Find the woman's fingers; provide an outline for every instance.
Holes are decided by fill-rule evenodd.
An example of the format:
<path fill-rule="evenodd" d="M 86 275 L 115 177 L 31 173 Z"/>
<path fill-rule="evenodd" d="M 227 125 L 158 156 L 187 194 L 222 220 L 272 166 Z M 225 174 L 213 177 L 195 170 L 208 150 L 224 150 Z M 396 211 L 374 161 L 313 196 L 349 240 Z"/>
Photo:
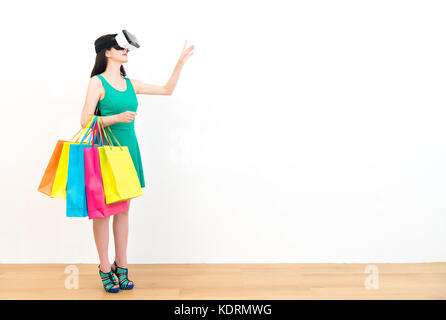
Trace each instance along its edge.
<path fill-rule="evenodd" d="M 125 115 L 126 122 L 132 122 L 134 119 L 137 113 L 132 111 L 127 111 L 126 110 Z"/>

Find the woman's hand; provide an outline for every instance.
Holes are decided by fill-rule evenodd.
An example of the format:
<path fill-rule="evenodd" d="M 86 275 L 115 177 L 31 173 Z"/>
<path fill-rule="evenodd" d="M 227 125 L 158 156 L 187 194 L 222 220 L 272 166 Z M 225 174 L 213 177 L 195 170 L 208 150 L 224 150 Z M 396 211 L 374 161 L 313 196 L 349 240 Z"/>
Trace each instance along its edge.
<path fill-rule="evenodd" d="M 128 123 L 133 121 L 137 113 L 135 112 L 129 111 L 125 111 L 125 112 L 118 114 L 118 122 L 121 122 Z"/>
<path fill-rule="evenodd" d="M 183 66 L 185 63 L 189 58 L 189 57 L 193 55 L 193 51 L 191 51 L 195 48 L 194 45 L 193 45 L 186 49 L 185 50 L 187 41 L 185 41 L 185 43 L 179 59 L 178 62 L 179 65 Z"/>
<path fill-rule="evenodd" d="M 193 51 L 192 50 L 196 47 L 193 45 L 186 49 L 185 50 L 187 41 L 185 41 L 185 43 L 179 59 L 174 69 L 174 70 L 169 79 L 165 85 L 159 88 L 159 86 L 155 86 L 155 92 L 166 92 L 163 94 L 172 95 L 173 92 L 177 84 L 182 68 L 185 63 L 189 58 L 189 57 L 193 55 Z M 150 86 L 149 89 L 150 91 Z"/>

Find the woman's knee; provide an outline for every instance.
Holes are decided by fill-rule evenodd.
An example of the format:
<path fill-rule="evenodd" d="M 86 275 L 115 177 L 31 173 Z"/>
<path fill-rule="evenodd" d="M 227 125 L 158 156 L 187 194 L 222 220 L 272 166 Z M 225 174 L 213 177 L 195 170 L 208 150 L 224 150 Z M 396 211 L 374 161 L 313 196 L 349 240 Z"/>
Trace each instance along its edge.
<path fill-rule="evenodd" d="M 95 224 L 99 224 L 108 223 L 110 219 L 109 215 L 108 217 L 100 218 L 93 219 L 93 223 Z"/>

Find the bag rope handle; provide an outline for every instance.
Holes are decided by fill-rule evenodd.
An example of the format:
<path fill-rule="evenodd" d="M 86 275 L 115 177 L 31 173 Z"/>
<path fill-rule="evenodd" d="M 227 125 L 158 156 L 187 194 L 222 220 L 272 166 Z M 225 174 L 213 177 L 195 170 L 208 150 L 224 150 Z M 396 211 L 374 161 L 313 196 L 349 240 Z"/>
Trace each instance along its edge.
<path fill-rule="evenodd" d="M 103 127 L 102 116 L 100 116 L 99 119 L 99 131 L 101 136 L 102 142 L 103 140 L 103 144 L 105 147 L 104 139 Z M 108 141 L 105 141 L 107 143 L 108 145 Z"/>
<path fill-rule="evenodd" d="M 123 150 L 122 147 L 117 139 L 114 135 L 110 128 L 109 127 L 108 125 L 106 128 L 107 129 L 108 129 L 113 136 L 113 137 L 118 144 L 120 148 L 120 150 Z M 104 129 L 104 133 L 105 135 L 111 143 L 110 142 L 110 148 L 111 150 L 112 146 L 114 146 L 112 142 L 111 142 L 111 138 L 109 136 L 107 132 L 108 131 Z"/>
<path fill-rule="evenodd" d="M 91 125 L 90 126 L 87 130 L 88 130 L 93 127 L 97 120 L 97 116 L 94 116 L 94 118 Z M 80 145 L 82 145 L 84 141 L 84 139 L 85 139 L 87 135 L 85 133 L 80 143 Z"/>
<path fill-rule="evenodd" d="M 99 123 L 99 125 L 101 133 L 103 133 L 104 136 L 107 143 L 107 144 L 111 146 L 111 144 L 109 140 L 109 138 L 106 134 L 105 130 L 103 126 L 102 120 L 100 120 Z"/>
<path fill-rule="evenodd" d="M 101 127 L 102 121 L 101 117 L 98 117 L 98 120 L 95 125 L 94 132 L 95 137 L 94 136 L 93 140 L 93 142 L 95 138 L 96 136 L 98 139 L 98 147 L 105 146 L 102 132 Z M 92 144 L 92 146 L 94 146 L 94 142 Z"/>
<path fill-rule="evenodd" d="M 96 134 L 97 130 L 97 123 L 95 123 L 94 128 L 92 130 L 93 134 L 92 132 L 92 139 L 88 141 L 88 147 L 94 147 L 94 143 L 95 139 L 97 136 Z M 99 143 L 100 145 L 100 140 Z"/>
<path fill-rule="evenodd" d="M 81 135 L 77 138 L 76 139 L 74 142 L 75 143 L 77 143 L 78 139 L 84 134 L 84 131 L 89 129 L 91 125 L 92 121 L 93 121 L 95 116 L 92 116 L 88 122 L 85 127 L 81 128 L 71 139 L 72 140 L 77 136 L 80 131 L 82 131 Z"/>
<path fill-rule="evenodd" d="M 104 145 L 104 143 L 103 139 L 102 134 L 99 127 L 99 123 L 101 120 L 102 119 L 98 118 L 98 122 L 97 122 L 95 127 L 96 129 L 97 136 L 99 148 L 100 147 Z"/>
<path fill-rule="evenodd" d="M 112 131 L 109 127 L 106 127 L 110 132 L 115 140 L 118 144 L 121 148 L 121 146 L 119 142 L 115 136 L 114 135 Z"/>

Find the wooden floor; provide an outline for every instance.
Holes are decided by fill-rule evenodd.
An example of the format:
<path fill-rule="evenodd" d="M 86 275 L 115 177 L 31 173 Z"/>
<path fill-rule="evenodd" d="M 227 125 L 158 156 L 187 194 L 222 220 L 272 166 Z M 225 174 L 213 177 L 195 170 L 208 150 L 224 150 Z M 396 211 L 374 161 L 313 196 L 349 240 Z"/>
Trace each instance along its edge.
<path fill-rule="evenodd" d="M 135 289 L 128 291 L 121 291 L 115 294 L 104 292 L 99 278 L 97 265 L 85 264 L 72 265 L 78 270 L 78 289 L 65 289 L 66 278 L 74 279 L 74 274 L 64 273 L 68 264 L 0 264 L 0 299 L 148 299 L 152 300 L 187 299 L 307 299 L 419 299 L 446 299 L 446 263 L 370 264 L 285 264 L 172 264 L 129 265 L 130 278 L 135 281 Z M 366 288 L 367 278 L 371 276 L 371 272 L 377 272 L 370 288 Z M 372 265 L 372 271 L 366 272 L 366 265 Z"/>

